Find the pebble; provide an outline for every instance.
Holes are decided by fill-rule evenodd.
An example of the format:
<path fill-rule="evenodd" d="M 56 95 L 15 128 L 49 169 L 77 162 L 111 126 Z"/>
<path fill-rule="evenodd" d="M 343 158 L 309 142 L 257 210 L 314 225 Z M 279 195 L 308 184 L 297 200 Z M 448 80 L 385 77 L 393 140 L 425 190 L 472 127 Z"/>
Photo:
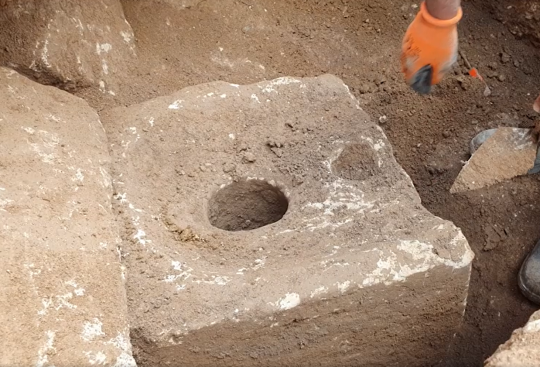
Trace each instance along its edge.
<path fill-rule="evenodd" d="M 256 158 L 254 154 L 250 152 L 246 152 L 248 153 L 245 153 L 244 158 L 246 161 L 252 163 L 256 161 Z"/>
<path fill-rule="evenodd" d="M 500 82 L 504 82 L 506 80 L 506 76 L 502 74 L 501 73 L 498 77 L 498 79 Z"/>
<path fill-rule="evenodd" d="M 510 55 L 504 52 L 501 52 L 500 56 L 501 58 L 501 62 L 504 64 L 510 61 Z"/>
<path fill-rule="evenodd" d="M 226 173 L 232 173 L 236 171 L 236 165 L 232 163 L 225 163 L 223 166 L 223 172 Z"/>
<path fill-rule="evenodd" d="M 361 85 L 358 90 L 359 90 L 359 93 L 364 94 L 369 93 L 371 90 L 371 88 L 369 84 L 365 83 Z"/>
<path fill-rule="evenodd" d="M 381 116 L 379 118 L 379 123 L 381 124 L 385 124 L 388 120 L 387 116 L 385 115 Z"/>

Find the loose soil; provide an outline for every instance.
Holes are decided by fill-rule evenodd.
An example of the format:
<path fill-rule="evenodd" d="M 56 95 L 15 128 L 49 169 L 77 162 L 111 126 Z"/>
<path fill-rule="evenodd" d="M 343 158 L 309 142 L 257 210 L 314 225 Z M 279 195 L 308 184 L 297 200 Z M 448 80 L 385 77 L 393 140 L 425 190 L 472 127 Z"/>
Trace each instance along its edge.
<path fill-rule="evenodd" d="M 485 77 L 493 92 L 488 98 L 483 96 L 484 85 L 466 75 L 467 69 L 462 63 L 427 97 L 414 94 L 403 82 L 398 62 L 402 35 L 416 12 L 418 3 L 386 0 L 361 1 L 345 0 L 239 0 L 201 1 L 189 9 L 181 9 L 165 1 L 142 1 L 124 0 L 124 10 L 137 38 L 138 58 L 114 97 L 90 88 L 76 92 L 98 110 L 117 105 L 128 105 L 171 93 L 187 86 L 218 80 L 244 84 L 286 75 L 301 77 L 332 73 L 343 79 L 373 119 L 378 120 L 393 144 L 396 157 L 412 178 L 426 208 L 461 227 L 476 255 L 467 310 L 461 332 L 457 335 L 444 364 L 448 366 L 479 366 L 517 328 L 523 325 L 536 308 L 519 294 L 516 274 L 523 259 L 540 237 L 539 177 L 522 177 L 491 188 L 452 196 L 448 190 L 468 157 L 469 142 L 479 131 L 499 126 L 533 127 L 536 116 L 530 107 L 540 89 L 540 61 L 538 50 L 525 40 L 519 40 L 489 13 L 489 1 L 464 2 L 465 17 L 460 25 L 461 48 L 471 63 Z"/>

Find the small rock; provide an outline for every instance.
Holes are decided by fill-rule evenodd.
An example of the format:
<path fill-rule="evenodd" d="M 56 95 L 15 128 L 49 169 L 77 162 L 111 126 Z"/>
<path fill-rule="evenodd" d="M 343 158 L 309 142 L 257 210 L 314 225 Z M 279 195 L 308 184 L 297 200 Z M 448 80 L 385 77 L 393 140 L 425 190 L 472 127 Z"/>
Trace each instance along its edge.
<path fill-rule="evenodd" d="M 272 148 L 282 148 L 283 146 L 283 144 L 281 142 L 270 139 L 267 141 L 267 145 Z"/>
<path fill-rule="evenodd" d="M 374 80 L 375 84 L 380 85 L 386 83 L 387 79 L 385 76 L 377 76 Z"/>
<path fill-rule="evenodd" d="M 442 132 L 442 134 L 444 138 L 449 138 L 451 135 L 450 131 L 446 130 Z"/>
<path fill-rule="evenodd" d="M 256 158 L 254 154 L 250 152 L 246 152 L 244 156 L 244 160 L 247 162 L 252 163 L 256 161 Z"/>
<path fill-rule="evenodd" d="M 273 147 L 272 146 L 271 151 L 279 158 L 281 158 L 283 154 L 283 153 L 279 148 Z"/>
<path fill-rule="evenodd" d="M 223 172 L 226 173 L 234 173 L 236 170 L 236 165 L 232 163 L 225 163 L 223 166 Z"/>
<path fill-rule="evenodd" d="M 237 151 L 239 152 L 246 151 L 248 148 L 247 144 L 245 142 L 241 142 L 237 147 Z"/>
<path fill-rule="evenodd" d="M 510 55 L 504 52 L 501 52 L 500 55 L 501 63 L 505 64 L 510 61 L 511 58 Z"/>
<path fill-rule="evenodd" d="M 371 89 L 371 87 L 368 83 L 364 83 L 358 89 L 360 94 L 365 94 L 370 93 Z"/>
<path fill-rule="evenodd" d="M 379 118 L 379 123 L 381 124 L 385 124 L 388 120 L 387 116 L 385 115 L 381 116 Z"/>
<path fill-rule="evenodd" d="M 488 67 L 492 70 L 496 70 L 498 66 L 499 65 L 495 62 L 493 62 L 489 64 Z"/>
<path fill-rule="evenodd" d="M 502 74 L 501 73 L 498 77 L 498 79 L 500 82 L 504 82 L 506 80 L 506 76 Z"/>

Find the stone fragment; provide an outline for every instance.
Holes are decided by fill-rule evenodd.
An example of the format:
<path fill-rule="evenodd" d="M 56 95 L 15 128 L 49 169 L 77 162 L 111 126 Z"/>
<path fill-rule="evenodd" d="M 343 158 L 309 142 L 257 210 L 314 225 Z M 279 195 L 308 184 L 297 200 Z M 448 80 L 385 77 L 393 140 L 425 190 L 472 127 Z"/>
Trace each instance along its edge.
<path fill-rule="evenodd" d="M 505 127 L 500 127 L 476 150 L 459 174 L 450 190 L 451 193 L 455 193 L 479 189 L 485 187 L 525 174 L 533 167 L 536 155 L 536 145 L 532 138 L 530 129 L 525 129 Z"/>
<path fill-rule="evenodd" d="M 111 207 L 112 187 L 108 170 L 109 160 L 105 134 L 97 114 L 86 102 L 58 89 L 37 84 L 11 70 L 0 68 L 0 224 L 0 366 L 135 366 L 131 353 L 123 273 L 119 260 L 118 249 L 120 240 Z"/>
<path fill-rule="evenodd" d="M 394 159 L 392 149 L 382 130 L 373 123 L 340 79 L 327 75 L 316 78 L 298 79 L 287 77 L 245 86 L 219 82 L 191 87 L 141 104 L 104 111 L 103 119 L 111 144 L 124 230 L 130 314 L 139 366 L 314 366 L 356 366 L 360 365 L 425 366 L 440 361 L 460 324 L 465 307 L 473 254 L 459 229 L 424 209 L 410 179 Z M 183 176 L 175 173 L 179 163 L 189 173 L 205 162 L 228 169 Z M 243 165 L 244 146 L 258 159 Z M 273 152 L 268 142 L 280 142 L 280 158 Z M 151 130 L 145 134 L 138 134 L 144 127 Z"/>
<path fill-rule="evenodd" d="M 522 328 L 515 330 L 509 340 L 498 348 L 496 352 L 486 362 L 485 367 L 536 367 L 540 366 L 540 310 L 532 315 L 528 323 Z"/>
<path fill-rule="evenodd" d="M 96 86 L 106 93 L 114 94 L 118 89 L 118 84 L 127 73 L 130 62 L 136 55 L 134 33 L 124 17 L 122 6 L 119 0 L 99 0 L 95 1 L 77 0 L 55 0 L 47 1 L 30 0 L 26 1 L 8 1 L 0 4 L 0 62 L 36 79 L 44 84 L 53 84 L 69 90 L 83 87 Z"/>

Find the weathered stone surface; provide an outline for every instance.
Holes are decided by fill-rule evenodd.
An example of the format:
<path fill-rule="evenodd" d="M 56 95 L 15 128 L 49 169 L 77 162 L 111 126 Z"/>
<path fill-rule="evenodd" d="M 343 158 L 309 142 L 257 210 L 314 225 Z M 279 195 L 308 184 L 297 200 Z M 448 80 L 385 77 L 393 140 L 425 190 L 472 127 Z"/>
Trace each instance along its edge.
<path fill-rule="evenodd" d="M 0 366 L 133 366 L 126 314 L 127 310 L 122 271 L 117 251 L 120 241 L 111 210 L 111 182 L 107 167 L 109 163 L 105 134 L 96 113 L 83 101 L 55 88 L 42 86 L 31 81 L 11 70 L 0 68 L 0 208 Z"/>
<path fill-rule="evenodd" d="M 130 60 L 135 56 L 134 36 L 131 28 L 124 17 L 120 0 L 101 0 L 95 1 L 75 0 L 28 1 L 14 0 L 0 3 L 0 64 L 8 66 L 33 77 L 46 84 L 58 85 L 66 89 L 91 86 L 98 86 L 103 92 L 114 93 L 118 84 L 127 71 Z"/>
<path fill-rule="evenodd" d="M 536 145 L 532 138 L 530 129 L 526 129 L 501 127 L 478 148 L 463 168 L 449 191 L 454 193 L 478 189 L 492 185 L 517 176 L 524 175 L 533 167 L 536 155 Z"/>
<path fill-rule="evenodd" d="M 424 366 L 440 361 L 460 323 L 464 309 L 473 254 L 459 228 L 425 211 L 410 179 L 395 160 L 389 143 L 380 128 L 371 123 L 341 80 L 329 75 L 316 78 L 299 79 L 283 78 L 243 87 L 221 82 L 197 86 L 138 105 L 104 112 L 103 121 L 109 135 L 113 157 L 117 208 L 125 223 L 123 248 L 128 274 L 129 308 L 138 361 L 140 366 L 312 366 L 315 360 L 318 366 Z"/>
<path fill-rule="evenodd" d="M 540 366 L 540 310 L 532 316 L 527 324 L 522 328 L 515 330 L 509 341 L 499 347 L 495 354 L 486 361 L 486 367 L 536 367 Z"/>

